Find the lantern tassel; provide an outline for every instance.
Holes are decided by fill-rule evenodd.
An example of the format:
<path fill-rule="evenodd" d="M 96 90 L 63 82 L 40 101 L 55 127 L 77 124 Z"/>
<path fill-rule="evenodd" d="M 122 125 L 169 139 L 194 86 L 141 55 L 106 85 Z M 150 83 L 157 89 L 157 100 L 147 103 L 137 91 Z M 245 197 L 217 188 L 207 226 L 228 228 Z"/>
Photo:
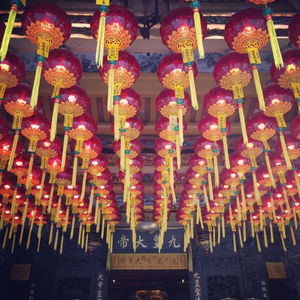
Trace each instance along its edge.
<path fill-rule="evenodd" d="M 41 199 L 42 197 L 44 186 L 46 174 L 46 172 L 47 171 L 43 170 L 41 181 L 39 195 L 38 194 L 38 199 Z"/>
<path fill-rule="evenodd" d="M 74 235 L 75 221 L 76 219 L 75 214 L 73 214 L 71 228 L 70 236 L 70 240 L 72 240 Z"/>
<path fill-rule="evenodd" d="M 115 141 L 118 141 L 120 137 L 120 132 L 119 123 L 120 125 L 119 116 L 119 103 L 115 103 L 117 104 L 114 104 L 114 137 Z"/>
<path fill-rule="evenodd" d="M 257 248 L 258 252 L 261 252 L 261 247 L 258 234 L 256 231 L 256 236 Z"/>
<path fill-rule="evenodd" d="M 268 242 L 266 230 L 265 225 L 263 229 L 264 241 L 264 247 L 267 248 L 268 248 Z"/>
<path fill-rule="evenodd" d="M 225 225 L 224 214 L 223 212 L 221 217 L 222 227 L 222 238 L 225 238 Z"/>
<path fill-rule="evenodd" d="M 252 213 L 250 217 L 251 229 L 251 235 L 253 239 L 254 236 L 254 229 L 253 218 Z"/>
<path fill-rule="evenodd" d="M 180 138 L 178 134 L 176 136 L 176 152 L 177 164 L 179 170 L 181 166 L 181 157 L 180 142 Z"/>
<path fill-rule="evenodd" d="M 125 169 L 125 136 L 123 135 L 121 135 L 121 139 L 120 152 L 120 164 L 122 171 Z"/>
<path fill-rule="evenodd" d="M 43 63 L 41 60 L 38 60 L 38 63 L 36 69 L 34 81 L 32 91 L 30 103 L 30 107 L 33 109 L 36 107 L 38 99 L 39 88 L 40 84 L 41 75 L 42 71 Z M 39 59 L 41 58 L 39 55 Z"/>
<path fill-rule="evenodd" d="M 73 166 L 72 179 L 72 185 L 74 189 L 76 186 L 77 169 L 78 161 L 78 156 L 79 155 L 75 154 Z"/>
<path fill-rule="evenodd" d="M 239 225 L 238 228 L 238 232 L 239 238 L 240 246 L 242 249 L 244 245 L 243 244 L 242 236 L 241 231 L 241 229 Z"/>
<path fill-rule="evenodd" d="M 113 109 L 113 104 L 114 86 L 114 66 L 112 63 L 110 66 L 108 78 L 108 91 L 107 108 L 109 112 Z"/>
<path fill-rule="evenodd" d="M 10 153 L 10 156 L 7 168 L 7 171 L 10 171 L 12 167 L 15 155 L 16 149 L 19 139 L 19 131 L 18 129 L 15 133 L 13 143 L 12 145 L 12 149 Z"/>
<path fill-rule="evenodd" d="M 105 29 L 106 17 L 106 12 L 101 11 L 100 16 L 98 31 L 97 40 L 96 53 L 95 58 L 96 64 L 98 68 L 103 67 L 103 62 L 104 44 Z"/>
<path fill-rule="evenodd" d="M 221 233 L 220 222 L 218 222 L 218 236 L 217 240 L 218 246 L 220 244 L 221 238 Z"/>
<path fill-rule="evenodd" d="M 287 166 L 289 168 L 287 169 L 292 169 L 292 167 L 290 159 L 288 153 L 286 144 L 284 136 L 282 131 L 280 131 L 279 134 L 280 141 L 283 153 L 284 158 Z"/>
<path fill-rule="evenodd" d="M 32 170 L 34 161 L 34 153 L 32 153 L 30 157 L 30 159 L 28 169 L 26 183 L 26 187 L 27 191 L 29 189 L 29 185 L 31 177 Z"/>
<path fill-rule="evenodd" d="M 212 241 L 211 231 L 210 233 L 209 231 L 209 238 L 210 252 L 211 254 L 213 252 Z"/>
<path fill-rule="evenodd" d="M 286 208 L 289 214 L 291 213 L 291 211 L 290 207 L 287 193 L 286 188 L 285 186 L 282 186 L 282 189 L 285 202 L 286 206 Z"/>
<path fill-rule="evenodd" d="M 203 42 L 203 37 L 201 23 L 201 19 L 198 7 L 194 7 L 194 11 L 193 16 L 195 28 L 197 43 L 198 51 L 200 59 L 204 59 L 205 58 Z"/>
<path fill-rule="evenodd" d="M 48 244 L 51 245 L 53 237 L 53 228 L 54 224 L 53 226 L 53 221 L 51 221 L 50 230 Z"/>
<path fill-rule="evenodd" d="M 294 246 L 296 246 L 296 241 L 294 231 L 292 226 L 290 226 L 290 230 L 292 242 L 293 247 Z"/>
<path fill-rule="evenodd" d="M 300 183 L 297 171 L 294 172 L 294 177 L 297 188 L 299 198 L 300 196 Z"/>
<path fill-rule="evenodd" d="M 224 155 L 225 161 L 225 165 L 226 169 L 230 169 L 230 164 L 229 157 L 228 148 L 227 137 L 225 133 L 222 138 L 223 143 Z"/>
<path fill-rule="evenodd" d="M 51 211 L 52 203 L 54 191 L 54 184 L 51 185 L 50 194 L 49 201 L 47 211 L 48 215 Z"/>
<path fill-rule="evenodd" d="M 203 192 L 206 205 L 207 211 L 210 211 L 210 207 L 209 200 L 207 195 L 206 186 L 207 185 L 203 184 Z"/>
<path fill-rule="evenodd" d="M 294 224 L 296 231 L 298 228 L 298 222 L 297 218 L 296 211 L 295 207 L 293 207 L 293 214 Z"/>
<path fill-rule="evenodd" d="M 56 230 L 54 245 L 54 251 L 56 251 L 57 250 L 58 238 L 59 231 L 57 227 Z"/>
<path fill-rule="evenodd" d="M 194 79 L 194 75 L 192 67 L 192 65 L 189 65 L 188 68 L 188 75 L 190 88 L 191 100 L 192 105 L 195 111 L 199 109 L 197 97 L 196 92 L 195 84 Z"/>
<path fill-rule="evenodd" d="M 270 241 L 273 245 L 274 241 L 273 226 L 272 222 L 271 221 L 269 225 L 270 231 Z"/>
<path fill-rule="evenodd" d="M 216 233 L 215 226 L 213 226 L 213 247 L 216 247 Z"/>
<path fill-rule="evenodd" d="M 183 146 L 184 139 L 183 134 L 183 112 L 182 108 L 179 108 L 178 111 L 178 117 L 179 129 L 180 145 L 181 146 Z"/>
<path fill-rule="evenodd" d="M 276 186 L 275 181 L 273 175 L 271 166 L 269 156 L 267 152 L 265 152 L 265 161 L 269 175 L 271 183 L 273 188 L 276 189 Z"/>
<path fill-rule="evenodd" d="M 65 167 L 66 157 L 67 151 L 68 141 L 69 133 L 70 132 L 66 131 L 64 137 L 63 145 L 62 158 L 61 167 L 61 171 L 63 171 Z"/>
<path fill-rule="evenodd" d="M 238 109 L 240 121 L 241 128 L 242 132 L 243 140 L 244 144 L 247 144 L 248 142 L 248 138 L 246 128 L 244 113 L 242 105 L 242 103 L 239 103 L 238 105 Z"/>
<path fill-rule="evenodd" d="M 85 171 L 83 175 L 82 186 L 81 194 L 80 199 L 80 201 L 83 201 L 85 194 L 86 186 L 87 176 L 87 172 Z M 93 199 L 91 199 L 89 205 L 93 204 Z"/>
<path fill-rule="evenodd" d="M 56 98 L 55 100 L 53 110 L 51 124 L 50 137 L 50 141 L 54 141 L 56 135 L 57 127 L 58 114 L 59 106 L 59 102 Z"/>
<path fill-rule="evenodd" d="M 260 194 L 259 193 L 257 179 L 255 170 L 254 169 L 252 173 L 253 185 L 254 193 L 256 202 L 260 204 L 261 202 Z"/>
<path fill-rule="evenodd" d="M 63 252 L 64 237 L 64 233 L 62 233 L 60 244 L 60 249 L 59 253 L 62 254 Z"/>
<path fill-rule="evenodd" d="M 281 233 L 280 232 L 280 236 L 283 248 L 284 251 L 287 252 L 286 246 L 283 238 L 283 234 Z"/>
<path fill-rule="evenodd" d="M 56 210 L 55 218 L 55 222 L 58 223 L 60 210 L 61 208 L 61 198 L 63 197 L 59 196 L 58 203 Z"/>
<path fill-rule="evenodd" d="M 89 214 L 93 211 L 92 210 L 94 199 L 94 188 L 92 185 L 90 196 L 90 198 L 88 210 L 88 214 Z M 96 216 L 95 217 L 96 219 Z"/>
<path fill-rule="evenodd" d="M 171 192 L 172 196 L 173 204 L 176 204 L 176 196 L 174 186 L 174 166 L 173 157 L 170 157 L 170 164 L 169 162 L 170 168 L 170 184 Z"/>
<path fill-rule="evenodd" d="M 26 249 L 28 250 L 30 246 L 31 237 L 34 221 L 34 215 L 33 215 L 31 220 L 29 232 L 26 245 Z"/>
<path fill-rule="evenodd" d="M 7 238 L 8 234 L 8 227 L 7 225 L 5 232 L 4 238 L 2 244 L 2 249 L 5 249 L 6 245 Z"/>
<path fill-rule="evenodd" d="M 219 187 L 219 173 L 218 164 L 217 155 L 214 155 L 214 167 L 215 183 L 215 187 Z"/>
<path fill-rule="evenodd" d="M 238 252 L 237 251 L 236 240 L 236 236 L 235 231 L 232 232 L 233 236 L 233 241 L 234 253 Z"/>
<path fill-rule="evenodd" d="M 265 111 L 266 107 L 265 108 L 265 103 L 263 94 L 261 84 L 258 70 L 256 66 L 257 65 L 252 65 L 253 77 L 255 85 L 257 97 L 258 97 L 259 107 L 260 110 Z"/>
<path fill-rule="evenodd" d="M 11 250 L 11 254 L 15 253 L 14 252 L 15 247 L 16 233 L 14 233 L 13 236 L 13 238 Z"/>

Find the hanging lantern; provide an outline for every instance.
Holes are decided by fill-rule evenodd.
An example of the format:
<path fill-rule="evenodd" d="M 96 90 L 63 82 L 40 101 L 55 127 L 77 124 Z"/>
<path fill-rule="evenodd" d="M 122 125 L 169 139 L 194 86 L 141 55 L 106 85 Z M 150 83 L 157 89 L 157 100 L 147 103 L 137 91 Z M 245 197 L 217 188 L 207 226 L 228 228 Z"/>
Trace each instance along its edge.
<path fill-rule="evenodd" d="M 225 238 L 225 222 L 224 215 L 226 207 L 226 206 L 228 202 L 226 195 L 221 191 L 223 190 L 219 188 L 215 188 L 214 191 L 214 202 L 218 205 L 213 208 L 219 213 L 221 217 L 222 233 L 222 237 Z M 220 223 L 218 221 L 218 228 Z M 219 238 L 218 241 L 220 240 Z M 220 243 L 219 241 L 218 243 Z"/>
<path fill-rule="evenodd" d="M 288 89 L 292 89 L 295 99 L 298 105 L 298 109 L 300 113 L 300 49 L 291 49 L 293 50 L 288 50 L 283 53 L 284 66 L 279 71 L 273 63 L 270 70 L 271 76 L 273 81 L 278 84 L 281 88 Z"/>
<path fill-rule="evenodd" d="M 228 120 L 226 120 L 226 127 L 222 129 L 221 130 L 218 126 L 218 119 L 207 114 L 203 117 L 202 118 L 198 124 L 198 128 L 201 135 L 206 139 L 211 141 L 216 142 L 222 139 L 224 152 L 225 160 L 225 165 L 228 170 L 230 167 L 229 155 L 228 152 L 227 135 L 230 130 L 230 124 Z M 214 163 L 218 163 L 215 160 L 217 159 L 215 155 L 214 159 Z M 217 178 L 217 176 L 215 173 L 215 177 Z"/>
<path fill-rule="evenodd" d="M 257 65 L 261 63 L 259 52 L 267 43 L 269 39 L 269 35 L 267 31 L 267 23 L 262 14 L 261 10 L 254 8 L 246 8 L 232 15 L 225 27 L 224 38 L 228 46 L 235 51 L 241 54 L 248 54 L 249 61 L 252 69 L 254 81 L 260 109 L 264 111 L 265 110 L 264 97 L 262 91 Z M 284 65 L 279 51 L 280 56 L 279 58 L 277 52 L 273 52 L 275 62 L 278 68 Z"/>
<path fill-rule="evenodd" d="M 206 159 L 200 157 L 196 154 L 194 154 L 190 156 L 189 165 L 192 169 L 194 171 L 200 175 L 203 175 L 207 173 Z"/>
<path fill-rule="evenodd" d="M 139 76 L 140 68 L 138 63 L 135 57 L 125 51 L 121 51 L 117 60 L 109 60 L 110 57 L 106 56 L 104 58 L 104 63 L 103 68 L 99 69 L 100 76 L 108 86 L 107 108 L 110 113 L 114 108 L 114 115 L 119 115 L 116 111 L 119 107 L 120 96 L 122 89 L 130 88 Z"/>
<path fill-rule="evenodd" d="M 30 174 L 29 172 L 22 178 L 21 183 L 25 185 L 26 189 L 26 194 L 31 194 L 31 189 L 36 186 L 41 184 L 42 172 L 40 168 L 33 166 L 34 167 L 30 170 Z"/>
<path fill-rule="evenodd" d="M 23 120 L 22 127 L 21 131 L 22 135 L 29 139 L 29 143 L 28 152 L 31 154 L 30 159 L 30 163 L 29 163 L 27 179 L 29 180 L 30 178 L 31 171 L 33 167 L 34 163 L 34 158 L 36 151 L 38 142 L 44 140 L 49 136 L 50 128 L 50 120 L 46 119 L 44 115 L 38 112 L 37 112 L 32 116 Z M 26 187 L 28 187 L 29 183 L 30 182 L 26 182 Z"/>
<path fill-rule="evenodd" d="M 21 180 L 27 173 L 28 172 L 29 158 L 27 154 L 22 154 L 20 155 L 19 155 L 15 158 L 11 169 L 10 172 L 14 174 L 17 178 L 17 183 L 20 187 L 21 183 Z"/>
<path fill-rule="evenodd" d="M 30 105 L 31 90 L 29 86 L 25 84 L 21 84 L 16 87 L 7 90 L 5 95 L 4 106 L 5 110 L 11 115 L 13 116 L 13 120 L 12 127 L 15 131 L 13 146 L 11 153 L 10 159 L 8 165 L 8 171 L 10 171 L 13 163 L 13 159 L 15 155 L 15 148 L 18 142 L 19 137 L 22 126 L 22 119 L 27 118 L 32 116 L 34 112 L 31 108 Z"/>
<path fill-rule="evenodd" d="M 137 38 L 138 30 L 138 24 L 132 12 L 120 5 L 109 5 L 109 1 L 102 1 L 100 8 L 93 15 L 91 22 L 91 29 L 93 37 L 97 40 L 96 56 L 95 59 L 98 68 L 103 67 L 103 57 L 104 49 L 107 50 L 109 59 L 111 65 L 115 65 L 118 60 L 118 55 L 119 51 L 127 49 L 135 40 Z"/>
<path fill-rule="evenodd" d="M 45 59 L 48 58 L 49 50 L 56 49 L 63 45 L 70 36 L 71 27 L 71 23 L 66 13 L 61 8 L 54 4 L 46 2 L 38 2 L 26 8 L 22 16 L 22 28 L 30 42 L 37 46 L 37 57 L 38 63 L 35 75 L 32 92 L 30 106 L 35 107 L 37 103 L 38 99 L 39 87 L 42 70 Z"/>
<path fill-rule="evenodd" d="M 181 100 L 185 98 L 184 89 L 190 86 L 191 102 L 194 109 L 198 110 L 198 103 L 195 86 L 194 79 L 197 75 L 197 67 L 195 63 L 185 64 L 184 63 L 180 54 L 171 54 L 164 57 L 160 62 L 158 66 L 157 75 L 161 83 L 168 89 L 174 90 L 176 99 L 176 104 L 178 101 L 181 105 Z"/>
<path fill-rule="evenodd" d="M 243 248 L 244 246 L 241 230 L 241 224 L 239 220 L 237 220 L 237 213 L 233 210 L 231 209 L 231 205 L 229 209 L 229 211 L 225 214 L 224 218 L 227 225 L 228 224 L 231 228 L 233 239 L 233 249 L 235 253 L 237 251 L 236 232 L 238 228 L 238 232 L 240 247 Z"/>
<path fill-rule="evenodd" d="M 289 24 L 289 38 L 292 43 L 297 47 L 300 48 L 300 24 L 299 20 L 300 16 L 300 13 L 296 13 L 293 18 Z"/>
<path fill-rule="evenodd" d="M 252 78 L 252 74 L 248 59 L 245 55 L 237 53 L 229 53 L 221 58 L 215 65 L 213 73 L 215 80 L 219 85 L 222 88 L 226 90 L 230 90 L 233 92 L 233 96 L 237 103 L 239 115 L 243 138 L 245 145 L 248 141 L 248 138 L 245 123 L 245 119 L 243 109 L 244 96 L 243 89 L 245 87 L 249 84 Z"/>
<path fill-rule="evenodd" d="M 82 67 L 78 58 L 71 52 L 67 50 L 63 49 L 55 49 L 50 52 L 48 57 L 44 63 L 42 72 L 43 76 L 48 83 L 53 86 L 53 90 L 51 98 L 53 99 L 54 107 L 53 105 L 52 121 L 51 125 L 50 140 L 53 141 L 56 135 L 56 131 L 58 114 L 60 101 L 61 98 L 60 91 L 61 88 L 70 88 L 76 84 L 80 80 L 82 72 Z"/>
<path fill-rule="evenodd" d="M 0 67 L 0 105 L 2 101 L 3 101 L 5 92 L 7 88 L 13 88 L 15 87 L 22 82 L 25 77 L 25 68 L 24 64 L 20 58 L 11 52 L 9 50 L 8 52 L 5 59 L 1 60 Z"/>

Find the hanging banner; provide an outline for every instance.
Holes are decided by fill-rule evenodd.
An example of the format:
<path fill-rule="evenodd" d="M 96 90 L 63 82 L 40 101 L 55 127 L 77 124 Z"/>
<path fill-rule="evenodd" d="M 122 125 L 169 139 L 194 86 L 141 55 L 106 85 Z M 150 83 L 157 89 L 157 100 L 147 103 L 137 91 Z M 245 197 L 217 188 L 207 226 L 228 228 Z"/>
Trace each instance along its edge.
<path fill-rule="evenodd" d="M 158 232 L 150 233 L 146 232 L 142 232 L 136 231 L 136 253 L 158 253 L 158 248 L 159 234 Z M 169 229 L 164 235 L 164 242 L 160 253 L 183 253 L 183 229 Z M 117 229 L 114 234 L 113 249 L 113 253 L 133 253 L 132 236 L 131 230 L 127 230 Z"/>

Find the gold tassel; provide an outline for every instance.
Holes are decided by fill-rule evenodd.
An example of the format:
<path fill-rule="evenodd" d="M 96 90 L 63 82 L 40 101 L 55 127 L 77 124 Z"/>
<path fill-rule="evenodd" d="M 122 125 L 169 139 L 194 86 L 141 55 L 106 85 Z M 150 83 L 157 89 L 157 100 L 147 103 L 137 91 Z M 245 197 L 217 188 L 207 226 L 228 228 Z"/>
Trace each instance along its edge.
<path fill-rule="evenodd" d="M 286 208 L 289 214 L 291 213 L 291 211 L 288 198 L 287 192 L 285 186 L 282 186 L 282 189 L 285 202 Z"/>
<path fill-rule="evenodd" d="M 287 252 L 286 246 L 283 238 L 283 234 L 281 232 L 280 235 L 283 248 L 284 251 Z"/>
<path fill-rule="evenodd" d="M 101 67 L 103 67 L 103 63 L 104 45 L 105 30 L 106 16 L 106 12 L 102 11 L 100 13 L 100 17 L 98 31 L 97 39 L 96 54 L 95 59 L 98 70 Z"/>
<path fill-rule="evenodd" d="M 243 212 L 245 215 L 247 212 L 246 201 L 244 188 L 244 184 L 242 183 L 240 183 L 241 197 L 242 198 Z"/>
<path fill-rule="evenodd" d="M 209 193 L 209 197 L 211 201 L 214 201 L 213 190 L 212 180 L 211 175 L 211 171 L 208 171 L 208 185 Z"/>
<path fill-rule="evenodd" d="M 219 187 L 219 173 L 218 164 L 217 155 L 214 155 L 213 159 L 214 161 L 214 167 L 215 183 L 215 187 Z"/>
<path fill-rule="evenodd" d="M 183 146 L 184 139 L 183 134 L 183 112 L 182 108 L 179 108 L 178 111 L 178 118 L 179 132 L 180 142 L 180 146 Z"/>
<path fill-rule="evenodd" d="M 30 246 L 31 237 L 34 221 L 34 215 L 33 215 L 30 221 L 31 223 L 30 222 L 30 227 L 28 236 L 26 245 L 26 249 L 28 250 Z"/>
<path fill-rule="evenodd" d="M 241 218 L 241 211 L 240 204 L 240 200 L 238 195 L 236 195 L 237 210 L 237 218 L 240 222 Z"/>
<path fill-rule="evenodd" d="M 210 211 L 210 207 L 209 200 L 207 195 L 206 186 L 207 185 L 203 184 L 203 192 L 206 205 L 207 211 Z"/>
<path fill-rule="evenodd" d="M 96 195 L 95 211 L 94 222 L 95 225 L 97 225 L 99 220 L 98 216 L 99 212 L 99 199 Z"/>
<path fill-rule="evenodd" d="M 269 38 L 272 50 L 274 61 L 275 66 L 279 69 L 284 66 L 284 64 L 278 41 L 277 38 L 273 20 L 272 19 L 271 13 L 270 9 L 266 8 L 264 12 L 265 17 L 267 21 L 267 27 L 269 35 Z"/>
<path fill-rule="evenodd" d="M 122 133 L 121 137 L 120 150 L 120 166 L 122 171 L 124 171 L 125 167 L 125 137 Z"/>
<path fill-rule="evenodd" d="M 293 214 L 294 224 L 296 231 L 298 228 L 298 222 L 296 212 L 295 207 L 293 207 Z"/>
<path fill-rule="evenodd" d="M 73 214 L 71 228 L 70 236 L 70 240 L 72 240 L 74 235 L 75 222 L 75 218 L 76 220 L 75 214 Z"/>
<path fill-rule="evenodd" d="M 114 104 L 114 137 L 115 141 L 118 141 L 120 137 L 120 132 L 119 123 L 120 125 L 119 116 L 119 103 L 115 103 L 117 104 Z"/>
<path fill-rule="evenodd" d="M 39 195 L 38 194 L 38 199 L 41 199 L 42 198 L 42 194 L 43 192 L 45 179 L 46 175 L 46 171 L 44 169 L 43 171 L 41 181 Z"/>
<path fill-rule="evenodd" d="M 194 110 L 198 110 L 199 109 L 197 97 L 196 92 L 195 84 L 194 79 L 194 75 L 192 67 L 192 65 L 189 65 L 188 68 L 188 74 L 190 89 L 191 98 L 192 108 L 193 106 Z"/>
<path fill-rule="evenodd" d="M 85 228 L 83 224 L 82 230 L 81 243 L 81 247 L 83 250 L 85 243 Z"/>
<path fill-rule="evenodd" d="M 35 74 L 35 76 L 32 91 L 30 103 L 30 107 L 33 109 L 35 108 L 37 104 L 38 98 L 39 89 L 41 76 L 43 64 L 43 62 L 39 60 L 37 66 Z"/>
<path fill-rule="evenodd" d="M 25 224 L 22 224 L 20 235 L 19 240 L 19 245 L 23 244 L 22 243 L 24 230 Z"/>
<path fill-rule="evenodd" d="M 55 238 L 54 247 L 54 251 L 56 251 L 57 250 L 58 238 L 59 231 L 57 227 L 56 230 Z"/>
<path fill-rule="evenodd" d="M 26 184 L 26 188 L 28 191 L 30 182 L 32 170 L 34 161 L 34 153 L 32 153 L 30 157 L 29 165 L 27 175 Z"/>
<path fill-rule="evenodd" d="M 7 225 L 5 232 L 4 238 L 2 244 L 2 249 L 5 249 L 6 245 L 7 238 L 8 234 L 8 227 Z"/>
<path fill-rule="evenodd" d="M 79 246 L 81 244 L 81 240 L 82 228 L 82 222 L 80 222 L 78 236 L 78 241 L 77 242 Z"/>
<path fill-rule="evenodd" d="M 243 109 L 242 103 L 238 103 L 238 109 L 240 121 L 241 128 L 242 132 L 243 140 L 244 144 L 247 144 L 248 142 L 248 138 L 246 128 L 245 119 Z"/>
<path fill-rule="evenodd" d="M 287 169 L 292 169 L 292 167 L 290 159 L 288 153 L 286 144 L 284 136 L 282 131 L 280 131 L 279 134 L 280 141 L 283 153 L 284 158 L 287 166 L 289 168 Z"/>
<path fill-rule="evenodd" d="M 54 141 L 56 135 L 57 127 L 58 114 L 59 106 L 59 100 L 55 99 L 53 110 L 52 117 L 51 125 L 50 136 L 50 141 Z"/>
<path fill-rule="evenodd" d="M 128 224 L 130 223 L 130 219 L 131 203 L 131 197 L 128 197 L 126 207 L 126 219 Z"/>
<path fill-rule="evenodd" d="M 250 215 L 251 230 L 251 235 L 253 239 L 254 237 L 254 230 L 253 217 L 254 216 Z"/>
<path fill-rule="evenodd" d="M 55 222 L 58 223 L 60 210 L 61 208 L 61 198 L 63 197 L 59 196 L 58 203 L 56 210 L 55 218 Z"/>
<path fill-rule="evenodd" d="M 273 226 L 272 222 L 271 221 L 269 225 L 270 229 L 270 241 L 273 245 L 274 241 Z"/>
<path fill-rule="evenodd" d="M 286 237 L 286 232 L 285 228 L 284 219 L 282 219 L 281 222 L 282 232 L 284 240 Z"/>
<path fill-rule="evenodd" d="M 213 226 L 213 247 L 216 247 L 216 239 L 215 226 Z"/>
<path fill-rule="evenodd" d="M 290 230 L 292 241 L 292 245 L 295 246 L 296 246 L 296 241 L 293 228 L 294 227 L 290 226 Z"/>
<path fill-rule="evenodd" d="M 68 223 L 69 219 L 69 212 L 70 208 L 68 204 L 66 212 L 65 220 L 63 228 L 63 232 L 66 232 L 67 230 Z"/>
<path fill-rule="evenodd" d="M 222 227 L 222 237 L 225 238 L 225 224 L 224 215 L 223 212 L 221 217 Z"/>
<path fill-rule="evenodd" d="M 264 247 L 267 248 L 268 246 L 268 242 L 266 230 L 265 225 L 263 229 L 264 241 Z"/>
<path fill-rule="evenodd" d="M 268 154 L 269 153 L 265 152 L 265 161 L 269 175 L 272 187 L 275 189 L 276 189 L 276 186 L 275 181 L 273 175 L 271 166 Z"/>
<path fill-rule="evenodd" d="M 7 168 L 7 171 L 9 171 L 9 173 L 12 167 L 15 155 L 16 148 L 18 143 L 19 137 L 19 131 L 18 129 L 15 133 L 13 142 L 12 149 L 10 153 L 10 156 Z"/>
<path fill-rule="evenodd" d="M 198 225 L 200 220 L 201 229 L 204 229 L 203 222 L 202 214 L 200 204 L 198 197 L 196 200 L 197 206 L 197 221 L 198 221 L 197 223 Z"/>
<path fill-rule="evenodd" d="M 198 7 L 194 7 L 194 11 L 193 16 L 195 28 L 197 43 L 198 51 L 200 59 L 204 59 L 205 58 L 203 42 L 203 37 L 201 24 L 201 20 Z"/>
<path fill-rule="evenodd" d="M 256 239 L 258 252 L 261 252 L 261 247 L 258 234 L 256 231 Z"/>
<path fill-rule="evenodd" d="M 13 236 L 13 238 L 11 250 L 11 254 L 13 254 L 14 253 L 15 245 L 16 233 L 14 233 Z"/>
<path fill-rule="evenodd" d="M 101 212 L 99 208 L 98 217 L 97 225 L 96 229 L 96 233 L 99 233 L 100 229 L 101 219 Z"/>
<path fill-rule="evenodd" d="M 243 246 L 242 233 L 241 235 L 241 230 L 240 226 L 238 226 L 238 231 L 239 237 L 240 247 L 243 248 L 244 244 Z"/>
<path fill-rule="evenodd" d="M 66 157 L 67 151 L 68 141 L 69 133 L 70 132 L 66 131 L 64 137 L 63 145 L 62 158 L 61 167 L 61 171 L 63 171 L 65 167 Z"/>
<path fill-rule="evenodd" d="M 254 169 L 252 172 L 253 185 L 255 198 L 255 199 L 258 204 L 261 204 L 261 200 L 258 188 L 257 179 L 256 174 Z"/>
<path fill-rule="evenodd" d="M 15 187 L 12 200 L 11 209 L 11 211 L 12 217 L 15 213 L 15 207 L 16 201 L 17 189 L 18 191 L 17 187 Z"/>
<path fill-rule="evenodd" d="M 210 233 L 209 231 L 209 238 L 210 252 L 211 254 L 213 252 L 212 241 L 211 231 Z"/>
<path fill-rule="evenodd" d="M 294 173 L 294 177 L 297 188 L 299 198 L 300 196 L 300 183 L 299 179 L 298 174 L 295 170 Z"/>
<path fill-rule="evenodd" d="M 83 175 L 82 186 L 81 192 L 80 201 L 83 201 L 85 194 L 86 186 L 87 176 L 87 172 L 85 171 Z"/>
<path fill-rule="evenodd" d="M 47 212 L 49 214 L 51 212 L 52 204 L 53 197 L 54 191 L 54 184 L 52 184 L 51 187 L 49 200 Z"/>
<path fill-rule="evenodd" d="M 108 78 L 108 95 L 107 104 L 107 108 L 109 112 L 113 109 L 113 104 L 114 86 L 114 69 L 115 67 L 112 63 L 110 66 Z"/>
<path fill-rule="evenodd" d="M 260 110 L 265 111 L 266 107 L 265 108 L 265 103 L 262 89 L 260 79 L 258 70 L 256 65 L 252 65 L 253 77 L 255 85 L 257 97 L 258 97 L 259 107 Z"/>
<path fill-rule="evenodd" d="M 219 246 L 221 239 L 221 233 L 220 222 L 218 222 L 218 242 L 217 242 Z"/>
<path fill-rule="evenodd" d="M 75 154 L 73 166 L 72 179 L 72 185 L 74 189 L 76 186 L 77 169 L 78 161 L 78 154 Z"/>
<path fill-rule="evenodd" d="M 51 221 L 50 231 L 49 236 L 48 244 L 51 245 L 53 236 L 53 222 Z"/>
<path fill-rule="evenodd" d="M 85 253 L 87 253 L 88 239 L 89 234 L 87 231 L 85 239 Z"/>
<path fill-rule="evenodd" d="M 172 196 L 173 204 L 176 204 L 176 196 L 174 186 L 174 166 L 173 157 L 168 158 L 170 159 L 170 164 L 169 162 L 170 168 L 170 187 Z"/>
<path fill-rule="evenodd" d="M 237 251 L 236 242 L 236 238 L 235 231 L 232 232 L 233 236 L 233 241 L 234 253 L 238 252 Z"/>
<path fill-rule="evenodd" d="M 24 224 L 26 220 L 27 213 L 29 202 L 29 200 L 26 200 L 24 209 L 22 215 L 22 224 Z"/>
<path fill-rule="evenodd" d="M 222 138 L 224 151 L 225 165 L 226 169 L 230 169 L 230 164 L 229 157 L 228 148 L 227 137 L 225 133 Z"/>
<path fill-rule="evenodd" d="M 92 186 L 90 196 L 90 198 L 88 210 L 88 214 L 91 214 L 94 200 L 94 186 Z M 96 214 L 96 210 L 95 209 L 95 214 Z M 96 215 L 95 216 L 96 219 Z"/>
<path fill-rule="evenodd" d="M 101 238 L 103 241 L 104 235 L 105 222 L 105 218 L 103 214 L 102 218 L 102 222 L 101 233 Z"/>
<path fill-rule="evenodd" d="M 60 244 L 60 249 L 59 254 L 62 254 L 63 250 L 64 238 L 64 233 L 62 233 Z"/>
<path fill-rule="evenodd" d="M 178 134 L 176 134 L 176 151 L 177 165 L 179 170 L 181 166 L 181 156 L 180 143 L 180 139 Z"/>
<path fill-rule="evenodd" d="M 10 226 L 9 237 L 7 238 L 11 239 L 12 237 L 13 230 L 14 226 L 14 223 L 15 219 L 13 214 L 12 216 L 12 222 Z"/>
<path fill-rule="evenodd" d="M 260 225 L 260 230 L 263 230 L 263 211 L 261 206 L 259 206 L 259 211 Z"/>
<path fill-rule="evenodd" d="M 246 223 L 244 219 L 243 224 L 243 239 L 245 243 L 247 238 L 246 233 Z"/>

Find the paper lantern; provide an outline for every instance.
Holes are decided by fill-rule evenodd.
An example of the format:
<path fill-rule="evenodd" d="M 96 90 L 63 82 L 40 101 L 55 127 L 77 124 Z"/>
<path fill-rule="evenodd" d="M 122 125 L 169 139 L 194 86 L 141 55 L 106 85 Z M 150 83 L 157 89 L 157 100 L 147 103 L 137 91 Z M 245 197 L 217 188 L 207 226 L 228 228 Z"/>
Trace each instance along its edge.
<path fill-rule="evenodd" d="M 54 4 L 46 2 L 37 2 L 26 8 L 22 16 L 22 28 L 30 42 L 37 46 L 37 58 L 38 62 L 34 80 L 30 105 L 31 107 L 35 107 L 37 103 L 40 81 L 43 65 L 49 54 L 49 50 L 56 49 L 63 45 L 70 36 L 71 27 L 71 23 L 66 13 L 61 8 Z"/>

